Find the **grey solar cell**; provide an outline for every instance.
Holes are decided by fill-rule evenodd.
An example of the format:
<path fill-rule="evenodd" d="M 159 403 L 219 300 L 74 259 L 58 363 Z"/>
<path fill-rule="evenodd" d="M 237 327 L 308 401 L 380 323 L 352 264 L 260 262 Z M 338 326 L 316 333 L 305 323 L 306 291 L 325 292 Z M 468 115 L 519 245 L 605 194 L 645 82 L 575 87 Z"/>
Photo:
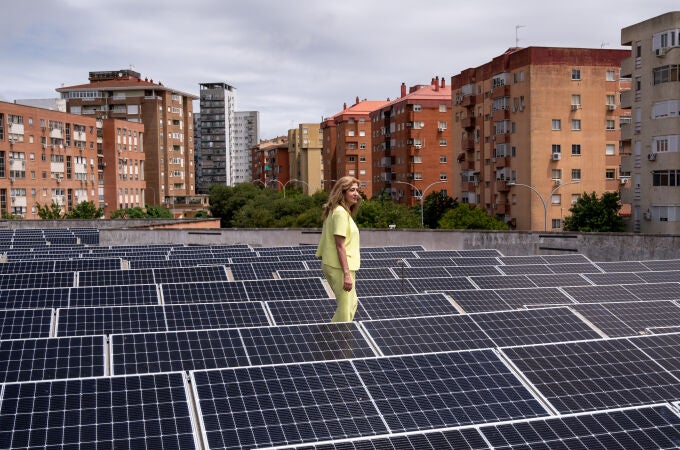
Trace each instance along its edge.
<path fill-rule="evenodd" d="M 147 285 L 132 285 L 110 286 L 79 287 L 70 289 L 69 300 L 69 307 L 119 306 L 140 305 L 155 305 L 159 304 L 159 297 L 155 283 Z"/>
<path fill-rule="evenodd" d="M 57 328 L 56 336 L 76 336 L 157 331 L 163 331 L 167 330 L 163 306 L 127 306 L 123 307 L 102 307 L 57 309 Z"/>
<path fill-rule="evenodd" d="M 586 411 L 656 403 L 680 398 L 680 384 L 675 377 L 663 369 L 627 340 L 616 339 L 505 348 L 502 350 L 523 374 L 559 413 Z"/>
<path fill-rule="evenodd" d="M 632 284 L 638 284 L 646 282 L 642 278 L 633 273 L 622 272 L 624 273 L 609 272 L 607 273 L 601 273 L 583 274 L 582 276 L 592 282 L 592 284 L 599 285 L 609 285 Z"/>
<path fill-rule="evenodd" d="M 104 336 L 85 336 L 79 337 L 24 339 L 4 340 L 0 342 L 0 383 L 35 381 L 54 379 L 79 378 L 105 375 L 105 364 L 104 359 L 106 342 Z"/>
<path fill-rule="evenodd" d="M 460 290 L 446 292 L 453 300 L 457 304 L 467 313 L 478 312 L 503 310 L 510 309 L 510 305 L 500 298 L 496 291 L 492 290 Z"/>
<path fill-rule="evenodd" d="M 69 288 L 43 288 L 41 289 L 18 289 L 0 290 L 0 308 L 5 309 L 24 309 L 47 308 L 57 308 L 68 307 L 69 301 Z"/>
<path fill-rule="evenodd" d="M 163 284 L 160 286 L 163 297 L 164 304 L 225 302 L 236 301 L 247 301 L 248 297 L 245 288 L 241 282 L 220 281 L 218 282 L 204 282 L 182 283 Z"/>
<path fill-rule="evenodd" d="M 675 300 L 680 299 L 680 283 L 648 283 L 650 284 L 627 285 L 623 286 L 625 289 L 633 294 L 641 300 Z"/>
<path fill-rule="evenodd" d="M 414 317 L 428 315 L 457 314 L 458 312 L 445 294 L 441 293 L 427 293 L 423 294 L 416 294 L 377 296 L 373 297 L 369 296 L 359 298 L 360 308 L 365 311 L 368 317 L 372 319 L 381 319 L 405 317 Z"/>
<path fill-rule="evenodd" d="M 548 267 L 555 273 L 569 274 L 594 273 L 601 273 L 601 271 L 595 264 L 589 263 L 569 263 L 565 264 L 552 264 Z"/>
<path fill-rule="evenodd" d="M 674 259 L 672 260 L 660 260 L 642 261 L 643 265 L 647 267 L 650 270 L 657 271 L 680 270 L 680 259 Z"/>
<path fill-rule="evenodd" d="M 487 276 L 474 276 L 470 277 L 471 281 L 480 289 L 491 289 L 514 288 L 520 288 L 539 287 L 524 275 L 509 275 L 505 276 L 501 275 L 489 275 Z"/>
<path fill-rule="evenodd" d="M 535 275 L 529 274 L 525 276 L 536 285 L 542 287 L 551 287 L 574 286 L 588 286 L 592 284 L 579 274 L 563 273 L 564 274 L 540 275 Z"/>
<path fill-rule="evenodd" d="M 53 313 L 52 309 L 42 308 L 44 309 L 26 309 L 0 310 L 0 340 L 9 339 L 38 338 L 49 337 L 51 333 L 51 326 Z"/>
<path fill-rule="evenodd" d="M 202 303 L 165 305 L 165 315 L 167 319 L 167 331 L 176 331 L 221 328 L 261 326 L 270 325 L 262 302 L 230 302 L 228 303 Z"/>
<path fill-rule="evenodd" d="M 507 265 L 525 265 L 542 264 L 546 264 L 546 262 L 541 256 L 535 255 L 537 256 L 499 256 L 500 263 Z"/>
<path fill-rule="evenodd" d="M 5 384 L 3 392 L 3 400 L 0 406 L 0 445 L 6 449 L 45 448 L 55 449 L 92 448 L 116 449 L 120 448 L 191 449 L 197 448 L 185 386 L 181 373 L 140 376 L 92 378 L 12 384 Z"/>
<path fill-rule="evenodd" d="M 385 355 L 402 355 L 420 353 L 487 348 L 495 347 L 494 343 L 475 322 L 470 315 L 450 315 L 448 316 L 438 316 L 416 317 L 386 320 L 370 320 L 361 322 L 381 352 Z"/>
<path fill-rule="evenodd" d="M 88 271 L 78 272 L 78 286 L 98 286 L 121 285 L 146 284 L 151 284 L 155 283 L 153 275 L 153 269 L 133 269 L 131 270 L 118 270 L 96 271 Z"/>
<path fill-rule="evenodd" d="M 577 340 L 596 339 L 602 337 L 596 331 L 566 307 L 479 313 L 469 315 L 472 319 L 491 339 L 495 346 L 503 346 L 526 345 L 553 342 L 560 342 Z"/>
<path fill-rule="evenodd" d="M 597 262 L 595 263 L 599 268 L 605 272 L 640 272 L 649 271 L 649 268 L 645 266 L 642 262 L 638 261 L 614 261 L 612 262 Z"/>
<path fill-rule="evenodd" d="M 513 275 L 536 274 L 555 274 L 546 264 L 517 264 L 515 265 L 504 265 L 498 266 L 498 270 L 499 270 L 505 275 Z"/>
<path fill-rule="evenodd" d="M 479 429 L 494 449 L 508 450 L 513 449 L 587 449 L 618 449 L 622 450 L 669 449 L 677 447 L 680 437 L 680 418 L 666 404 L 657 406 L 642 407 L 613 411 L 606 411 L 559 417 L 522 421 L 506 424 L 484 426 Z"/>
<path fill-rule="evenodd" d="M 644 282 L 651 283 L 679 282 L 680 282 L 680 271 L 661 271 L 653 272 L 639 272 L 635 274 Z M 640 281 L 636 283 L 641 283 Z"/>
<path fill-rule="evenodd" d="M 637 301 L 638 298 L 622 286 L 613 285 L 611 286 L 588 286 L 562 287 L 563 291 L 579 303 L 599 303 L 606 302 L 629 301 Z"/>
<path fill-rule="evenodd" d="M 511 309 L 523 308 L 532 305 L 557 305 L 570 304 L 574 303 L 571 299 L 560 290 L 554 287 L 543 287 L 539 288 L 507 289 L 501 289 L 495 292 L 509 305 Z"/>

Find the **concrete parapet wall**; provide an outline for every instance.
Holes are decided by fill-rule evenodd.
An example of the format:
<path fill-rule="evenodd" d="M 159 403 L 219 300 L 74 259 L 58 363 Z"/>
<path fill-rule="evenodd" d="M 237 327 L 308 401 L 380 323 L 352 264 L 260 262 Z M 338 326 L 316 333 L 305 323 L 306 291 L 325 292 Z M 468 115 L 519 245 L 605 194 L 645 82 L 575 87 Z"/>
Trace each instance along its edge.
<path fill-rule="evenodd" d="M 429 250 L 497 249 L 506 256 L 546 254 L 582 254 L 594 261 L 680 259 L 680 235 L 646 235 L 622 233 L 552 233 L 530 232 L 446 230 L 391 230 L 361 229 L 361 247 L 420 245 Z M 317 245 L 320 235 L 320 229 L 129 229 L 109 229 L 100 229 L 100 245 L 182 244 L 187 245 L 213 245 L 246 244 L 255 247 Z"/>

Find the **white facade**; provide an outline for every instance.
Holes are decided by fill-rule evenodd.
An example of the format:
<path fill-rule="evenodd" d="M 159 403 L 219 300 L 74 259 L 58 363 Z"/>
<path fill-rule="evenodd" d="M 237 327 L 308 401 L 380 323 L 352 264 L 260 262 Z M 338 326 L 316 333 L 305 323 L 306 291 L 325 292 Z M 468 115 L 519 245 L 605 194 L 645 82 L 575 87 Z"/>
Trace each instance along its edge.
<path fill-rule="evenodd" d="M 233 139 L 233 150 L 231 179 L 236 183 L 249 182 L 252 180 L 251 165 L 252 148 L 259 143 L 259 112 L 255 111 L 237 111 L 234 116 Z"/>

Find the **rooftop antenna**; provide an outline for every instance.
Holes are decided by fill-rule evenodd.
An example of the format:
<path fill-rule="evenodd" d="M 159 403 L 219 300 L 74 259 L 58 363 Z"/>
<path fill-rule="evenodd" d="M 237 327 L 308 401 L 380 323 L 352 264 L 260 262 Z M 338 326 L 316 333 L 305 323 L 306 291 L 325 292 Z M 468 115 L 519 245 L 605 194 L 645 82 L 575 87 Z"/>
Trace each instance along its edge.
<path fill-rule="evenodd" d="M 526 27 L 523 25 L 516 25 L 515 28 L 515 47 L 518 47 L 519 38 L 518 37 L 518 29 Z"/>
<path fill-rule="evenodd" d="M 602 42 L 601 44 L 601 48 L 605 48 L 604 47 L 609 45 L 609 43 L 607 42 Z"/>

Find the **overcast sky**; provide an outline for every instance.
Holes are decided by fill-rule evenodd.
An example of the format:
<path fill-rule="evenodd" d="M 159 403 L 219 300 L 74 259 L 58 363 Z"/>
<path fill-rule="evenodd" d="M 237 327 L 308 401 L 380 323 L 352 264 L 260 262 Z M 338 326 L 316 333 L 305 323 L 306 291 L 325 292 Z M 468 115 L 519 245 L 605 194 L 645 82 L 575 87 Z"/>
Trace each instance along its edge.
<path fill-rule="evenodd" d="M 0 100 L 57 97 L 56 87 L 87 83 L 88 72 L 130 68 L 171 88 L 198 95 L 200 82 L 226 82 L 236 87 L 238 111 L 259 110 L 262 138 L 272 138 L 303 122 L 317 122 L 340 111 L 344 101 L 351 105 L 357 97 L 378 101 L 398 96 L 401 82 L 411 85 L 428 83 L 435 75 L 448 79 L 465 68 L 480 66 L 514 45 L 518 35 L 520 46 L 598 47 L 620 48 L 620 28 L 678 9 L 678 0 L 567 0 L 501 0 L 472 1 L 452 0 L 118 0 L 23 0 L 3 2 L 0 12 Z"/>

